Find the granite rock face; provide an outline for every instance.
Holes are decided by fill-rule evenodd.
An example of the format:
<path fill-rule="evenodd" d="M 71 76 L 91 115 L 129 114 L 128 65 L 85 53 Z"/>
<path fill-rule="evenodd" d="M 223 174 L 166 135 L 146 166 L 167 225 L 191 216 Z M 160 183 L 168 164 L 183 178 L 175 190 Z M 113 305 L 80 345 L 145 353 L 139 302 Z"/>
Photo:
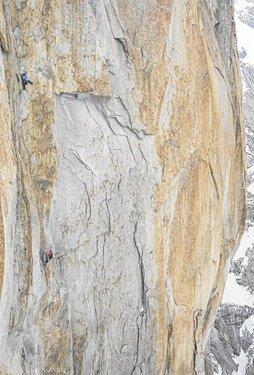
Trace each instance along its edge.
<path fill-rule="evenodd" d="M 0 374 L 5 375 L 51 375 L 62 374 L 102 375 L 151 374 L 204 375 L 204 349 L 220 300 L 230 257 L 240 241 L 245 219 L 245 182 L 244 135 L 242 127 L 241 92 L 232 1 L 162 0 L 131 1 L 121 0 L 60 0 L 3 0 L 0 6 L 0 43 L 1 147 L 0 151 L 1 229 Z M 33 84 L 22 90 L 20 76 L 25 70 Z M 54 252 L 54 259 L 46 264 L 45 257 L 51 247 Z"/>

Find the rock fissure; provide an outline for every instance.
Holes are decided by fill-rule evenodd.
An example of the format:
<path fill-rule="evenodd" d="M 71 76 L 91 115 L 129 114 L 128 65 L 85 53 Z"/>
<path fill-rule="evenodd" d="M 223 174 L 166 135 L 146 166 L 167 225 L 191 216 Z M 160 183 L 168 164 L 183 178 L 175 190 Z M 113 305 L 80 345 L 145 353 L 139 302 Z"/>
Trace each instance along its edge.
<path fill-rule="evenodd" d="M 134 245 L 137 252 L 139 268 L 140 268 L 141 291 L 141 302 L 142 308 L 141 306 L 141 311 L 140 315 L 142 315 L 146 314 L 146 291 L 145 276 L 145 272 L 143 260 L 143 251 L 140 250 L 138 245 L 136 235 L 137 235 L 138 225 L 139 221 L 137 220 L 134 225 L 134 229 L 133 238 Z"/>

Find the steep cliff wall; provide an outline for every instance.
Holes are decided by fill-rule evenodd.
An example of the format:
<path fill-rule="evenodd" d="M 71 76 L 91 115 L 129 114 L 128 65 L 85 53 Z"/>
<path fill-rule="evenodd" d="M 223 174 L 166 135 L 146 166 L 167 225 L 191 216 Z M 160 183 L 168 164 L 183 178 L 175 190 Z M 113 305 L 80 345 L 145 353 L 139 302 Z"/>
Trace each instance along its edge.
<path fill-rule="evenodd" d="M 206 368 L 206 375 L 212 375 L 218 373 L 233 375 L 250 375 L 254 374 L 253 352 L 254 348 L 254 277 L 253 270 L 254 258 L 253 254 L 254 244 L 254 217 L 253 213 L 254 205 L 254 113 L 254 55 L 253 48 L 254 26 L 253 18 L 254 12 L 254 0 L 235 0 L 235 14 L 237 34 L 243 85 L 243 106 L 245 123 L 246 139 L 247 169 L 247 217 L 245 231 L 238 249 L 233 259 L 232 263 L 226 284 L 221 306 L 217 315 L 215 323 L 212 329 L 207 349 Z"/>
<path fill-rule="evenodd" d="M 204 374 L 203 351 L 223 289 L 227 261 L 241 238 L 245 213 L 245 194 L 241 98 L 232 5 L 230 0 L 224 2 L 203 0 L 90 1 L 4 0 L 1 5 L 0 32 L 1 49 L 0 68 L 2 109 L 1 184 L 2 233 L 0 240 L 2 266 L 0 316 L 0 372 L 7 375 L 35 374 L 147 374 Z M 33 84 L 22 90 L 19 74 L 26 70 Z M 44 256 L 51 247 L 55 258 L 46 265 Z"/>

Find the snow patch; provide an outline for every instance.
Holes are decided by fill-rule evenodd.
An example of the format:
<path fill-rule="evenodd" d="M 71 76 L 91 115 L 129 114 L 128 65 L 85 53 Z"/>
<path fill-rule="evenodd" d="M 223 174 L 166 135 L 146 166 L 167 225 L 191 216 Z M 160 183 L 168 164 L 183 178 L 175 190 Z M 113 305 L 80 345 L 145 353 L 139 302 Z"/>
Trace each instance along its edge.
<path fill-rule="evenodd" d="M 239 53 L 241 59 L 245 64 L 254 65 L 254 50 L 253 46 L 254 34 L 254 29 L 242 21 L 239 17 L 243 19 L 248 17 L 248 8 L 252 6 L 253 4 L 247 1 L 243 0 L 237 0 L 234 5 L 235 9 L 235 19 L 236 27 L 237 41 Z M 242 81 L 243 89 L 244 93 L 248 88 L 243 78 Z"/>
<path fill-rule="evenodd" d="M 222 300 L 222 303 L 224 303 L 240 305 L 244 306 L 245 305 L 250 306 L 254 306 L 254 295 L 253 295 L 244 287 L 238 284 L 237 284 L 235 275 L 233 273 L 229 273 L 224 293 Z"/>
<path fill-rule="evenodd" d="M 246 330 L 251 333 L 253 333 L 254 329 L 254 317 L 253 315 L 251 316 L 247 319 L 246 320 L 243 324 L 240 330 L 240 335 L 242 336 Z"/>
<path fill-rule="evenodd" d="M 223 375 L 221 366 L 218 364 L 218 370 L 217 374 L 219 375 Z"/>
<path fill-rule="evenodd" d="M 248 191 L 253 194 L 254 194 L 254 181 L 253 181 L 248 188 Z"/>
<path fill-rule="evenodd" d="M 250 64 L 250 65 L 254 65 L 254 48 L 250 48 L 251 45 L 252 47 L 254 36 L 254 29 L 245 24 L 238 19 L 236 19 L 237 38 L 238 40 L 238 48 L 239 50 L 243 48 L 247 53 L 245 57 L 243 59 L 244 62 Z"/>
<path fill-rule="evenodd" d="M 254 246 L 254 227 L 249 227 L 244 233 L 241 240 L 239 247 L 234 257 L 234 260 L 236 260 L 240 258 L 244 258 L 247 250 L 253 248 Z M 248 263 L 244 262 L 243 265 L 247 265 Z"/>
<path fill-rule="evenodd" d="M 238 369 L 231 374 L 233 375 L 244 375 L 246 373 L 246 369 L 248 362 L 248 358 L 247 353 L 244 352 L 242 348 L 239 357 L 237 357 L 233 358 L 233 359 L 236 364 L 238 364 Z"/>

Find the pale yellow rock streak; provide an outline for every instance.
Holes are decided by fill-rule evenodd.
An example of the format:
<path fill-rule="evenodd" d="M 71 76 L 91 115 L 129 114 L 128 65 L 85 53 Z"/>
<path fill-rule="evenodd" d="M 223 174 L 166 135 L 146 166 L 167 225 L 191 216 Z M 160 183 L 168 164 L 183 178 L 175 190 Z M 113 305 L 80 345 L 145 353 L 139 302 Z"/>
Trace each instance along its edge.
<path fill-rule="evenodd" d="M 13 185 L 14 181 L 15 167 L 15 159 L 13 153 L 13 149 L 11 131 L 10 122 L 11 124 L 11 113 L 9 105 L 8 98 L 7 89 L 5 81 L 4 69 L 2 57 L 2 53 L 1 52 L 0 61 L 0 69 L 2 69 L 2 74 L 0 77 L 0 93 L 1 103 L 0 112 L 0 131 L 1 135 L 0 150 L 0 296 L 1 294 L 2 280 L 3 276 L 4 264 L 5 250 L 9 251 L 5 247 L 4 224 L 4 220 L 8 215 L 9 211 L 8 202 L 8 195 L 10 190 Z"/>
<path fill-rule="evenodd" d="M 236 125 L 238 119 L 242 123 L 241 106 L 241 89 L 237 62 L 234 61 L 232 69 L 235 81 L 235 88 L 239 102 L 233 104 L 232 93 L 215 34 L 213 30 L 205 30 L 202 20 L 199 2 L 194 0 L 177 2 L 165 1 L 151 2 L 151 11 L 141 25 L 129 25 L 128 20 L 135 11 L 135 5 L 129 6 L 123 1 L 118 2 L 123 24 L 128 26 L 132 57 L 135 63 L 136 75 L 136 85 L 133 91 L 135 100 L 139 103 L 140 117 L 147 126 L 147 131 L 156 134 L 157 149 L 163 171 L 162 180 L 155 188 L 157 205 L 154 220 L 154 226 L 156 255 L 155 259 L 158 267 L 157 298 L 157 316 L 155 323 L 157 330 L 157 354 L 158 373 L 162 374 L 170 361 L 169 374 L 181 374 L 203 373 L 202 365 L 193 362 L 193 353 L 202 357 L 208 327 L 210 327 L 223 290 L 225 265 L 228 258 L 237 245 L 242 234 L 245 216 L 244 169 L 243 146 L 244 142 L 242 124 Z M 167 298 L 167 278 L 172 288 L 172 298 Z M 197 328 L 195 315 L 199 313 Z M 167 116 L 162 117 L 162 111 L 166 111 Z M 136 46 L 140 46 L 140 55 Z"/>

